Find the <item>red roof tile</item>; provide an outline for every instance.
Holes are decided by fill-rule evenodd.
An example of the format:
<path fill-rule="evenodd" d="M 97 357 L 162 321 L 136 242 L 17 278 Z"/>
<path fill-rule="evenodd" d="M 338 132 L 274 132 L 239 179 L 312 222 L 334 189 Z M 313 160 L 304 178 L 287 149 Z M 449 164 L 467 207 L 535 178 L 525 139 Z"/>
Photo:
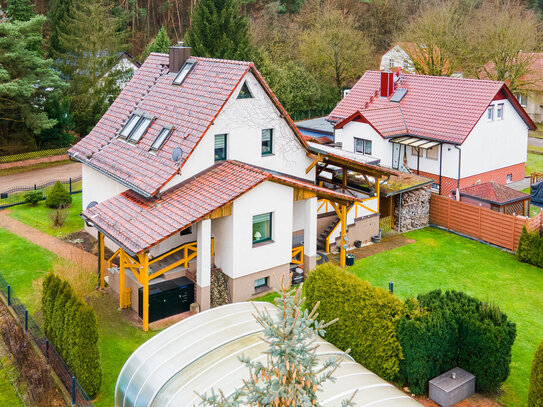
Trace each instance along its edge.
<path fill-rule="evenodd" d="M 186 181 L 156 198 L 144 199 L 136 193 L 129 190 L 84 211 L 82 215 L 86 220 L 93 223 L 97 229 L 101 231 L 134 254 L 140 253 L 198 221 L 215 210 L 227 204 L 266 180 L 310 190 L 322 195 L 349 201 L 354 201 L 352 197 L 286 175 L 275 173 L 234 161 L 228 161 L 211 168 L 205 172 Z"/>
<path fill-rule="evenodd" d="M 460 194 L 487 201 L 498 204 L 505 204 L 530 198 L 530 195 L 521 192 L 497 183 L 493 181 L 474 185 L 460 189 Z"/>
<path fill-rule="evenodd" d="M 329 120 L 339 122 L 351 116 L 358 111 L 366 118 L 384 138 L 405 133 L 405 127 L 409 134 L 451 143 L 463 143 L 498 92 L 503 91 L 525 121 L 529 127 L 535 126 L 503 83 L 495 81 L 410 74 L 402 73 L 395 87 L 407 89 L 407 93 L 399 103 L 390 102 L 390 98 L 381 98 L 379 95 L 381 71 L 367 71 L 347 95 L 328 116 Z"/>

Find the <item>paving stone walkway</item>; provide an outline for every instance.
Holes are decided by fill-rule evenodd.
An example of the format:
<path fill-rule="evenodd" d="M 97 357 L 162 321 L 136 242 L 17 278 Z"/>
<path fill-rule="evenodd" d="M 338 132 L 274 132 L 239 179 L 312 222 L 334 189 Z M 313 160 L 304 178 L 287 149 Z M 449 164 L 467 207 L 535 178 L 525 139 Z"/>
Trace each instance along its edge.
<path fill-rule="evenodd" d="M 60 257 L 67 259 L 74 262 L 90 271 L 95 271 L 97 266 L 98 257 L 72 245 L 29 226 L 8 216 L 9 210 L 2 210 L 0 213 L 0 227 L 5 229 L 38 245 L 56 254 Z"/>

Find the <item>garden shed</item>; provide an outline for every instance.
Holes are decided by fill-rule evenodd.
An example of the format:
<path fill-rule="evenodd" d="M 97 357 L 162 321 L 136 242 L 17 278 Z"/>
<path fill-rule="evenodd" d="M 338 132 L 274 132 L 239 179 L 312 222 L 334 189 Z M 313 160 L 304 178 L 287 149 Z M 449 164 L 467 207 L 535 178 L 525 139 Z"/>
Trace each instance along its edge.
<path fill-rule="evenodd" d="M 487 208 L 497 212 L 508 214 L 513 214 L 525 216 L 529 216 L 531 196 L 503 185 L 492 181 L 474 185 L 460 189 L 460 201 L 466 202 L 472 204 Z"/>
<path fill-rule="evenodd" d="M 265 363 L 267 345 L 262 339 L 262 327 L 254 320 L 255 307 L 273 314 L 277 312 L 277 308 L 271 304 L 263 302 L 242 302 L 219 307 L 197 314 L 179 322 L 155 336 L 142 345 L 132 354 L 123 367 L 118 378 L 115 390 L 115 406 L 120 407 L 162 407 L 199 405 L 200 401 L 198 394 L 209 394 L 212 388 L 229 394 L 241 385 L 248 372 L 238 359 L 241 354 Z M 327 382 L 318 396 L 322 406 L 340 406 L 342 400 L 348 399 L 357 391 L 353 400 L 357 406 L 389 407 L 420 406 L 415 400 L 361 365 L 347 357 L 334 374 L 336 383 Z M 318 336 L 316 340 L 318 358 L 323 361 L 342 354 L 340 350 Z"/>

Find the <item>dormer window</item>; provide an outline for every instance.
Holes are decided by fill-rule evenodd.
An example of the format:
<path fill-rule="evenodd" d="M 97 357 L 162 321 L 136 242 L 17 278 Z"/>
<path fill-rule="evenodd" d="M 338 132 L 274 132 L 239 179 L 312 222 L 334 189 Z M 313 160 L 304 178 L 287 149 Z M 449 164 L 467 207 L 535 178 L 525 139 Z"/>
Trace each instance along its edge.
<path fill-rule="evenodd" d="M 138 122 L 140 120 L 142 115 L 137 113 L 134 113 L 129 119 L 128 121 L 123 128 L 120 133 L 120 137 L 126 139 L 130 134 Z"/>
<path fill-rule="evenodd" d="M 140 119 L 132 132 L 129 137 L 128 141 L 135 143 L 137 143 L 138 142 L 149 127 L 152 121 L 152 117 L 145 115 Z"/>
<path fill-rule="evenodd" d="M 187 61 L 183 66 L 175 78 L 173 82 L 173 84 L 177 85 L 181 85 L 182 83 L 185 79 L 196 63 L 196 61 Z"/>
<path fill-rule="evenodd" d="M 160 132 L 159 134 L 153 143 L 150 148 L 151 151 L 158 151 L 162 146 L 171 133 L 173 128 L 169 127 L 164 127 Z"/>
<path fill-rule="evenodd" d="M 245 81 L 238 95 L 238 99 L 240 99 L 253 98 L 253 97 L 248 87 L 246 82 Z"/>

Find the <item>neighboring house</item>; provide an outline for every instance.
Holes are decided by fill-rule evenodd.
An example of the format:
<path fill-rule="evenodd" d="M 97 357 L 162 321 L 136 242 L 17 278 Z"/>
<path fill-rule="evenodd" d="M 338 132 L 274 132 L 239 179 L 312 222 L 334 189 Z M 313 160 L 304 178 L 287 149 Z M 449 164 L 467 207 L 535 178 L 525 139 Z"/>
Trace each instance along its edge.
<path fill-rule="evenodd" d="M 124 52 L 119 55 L 117 62 L 115 64 L 104 76 L 108 76 L 111 72 L 120 72 L 119 78 L 117 80 L 117 85 L 121 90 L 128 84 L 141 65 L 136 59 L 126 52 Z"/>
<path fill-rule="evenodd" d="M 328 144 L 333 143 L 334 137 L 334 129 L 332 124 L 326 120 L 326 117 L 321 117 L 295 122 L 296 125 L 302 135 L 307 141 L 312 140 L 317 142 L 320 144 Z"/>
<path fill-rule="evenodd" d="M 543 53 L 521 53 L 524 55 L 533 60 L 530 68 L 530 72 L 522 77 L 520 81 L 524 82 L 527 90 L 523 92 L 517 92 L 516 96 L 522 106 L 535 123 L 539 123 L 543 122 Z"/>
<path fill-rule="evenodd" d="M 152 53 L 91 132 L 68 152 L 71 157 L 83 163 L 83 215 L 89 232 L 99 234 L 101 287 L 106 277 L 110 286 L 119 294 L 121 308 L 131 307 L 140 313 L 145 331 L 150 321 L 187 310 L 192 302 L 197 302 L 202 310 L 208 309 L 220 293 L 231 302 L 247 300 L 279 286 L 282 276 L 288 277 L 292 263 L 303 263 L 306 270 L 313 269 L 317 260 L 316 250 L 318 198 L 334 206 L 338 215 L 345 219 L 345 208 L 352 206 L 360 199 L 343 188 L 331 189 L 315 184 L 317 164 L 326 157 L 313 153 L 288 115 L 252 63 L 192 57 L 188 47 L 171 47 L 169 55 Z M 391 172 L 359 164 L 358 168 L 371 170 L 378 180 Z M 104 246 L 116 253 L 110 260 L 105 259 Z"/>
<path fill-rule="evenodd" d="M 448 196 L 452 191 L 481 182 L 493 181 L 502 184 L 523 179 L 527 154 L 527 143 L 528 131 L 536 128 L 533 122 L 504 83 L 493 81 L 372 71 L 367 71 L 348 94 L 327 117 L 335 126 L 335 142 L 342 144 L 342 149 L 370 157 L 378 158 L 383 166 L 414 173 L 433 179 L 432 191 Z"/>
<path fill-rule="evenodd" d="M 530 205 L 531 195 L 521 192 L 492 181 L 465 187 L 459 190 L 460 200 L 461 201 L 493 210 L 499 212 L 507 214 L 514 214 L 524 216 L 529 216 L 530 210 Z"/>

